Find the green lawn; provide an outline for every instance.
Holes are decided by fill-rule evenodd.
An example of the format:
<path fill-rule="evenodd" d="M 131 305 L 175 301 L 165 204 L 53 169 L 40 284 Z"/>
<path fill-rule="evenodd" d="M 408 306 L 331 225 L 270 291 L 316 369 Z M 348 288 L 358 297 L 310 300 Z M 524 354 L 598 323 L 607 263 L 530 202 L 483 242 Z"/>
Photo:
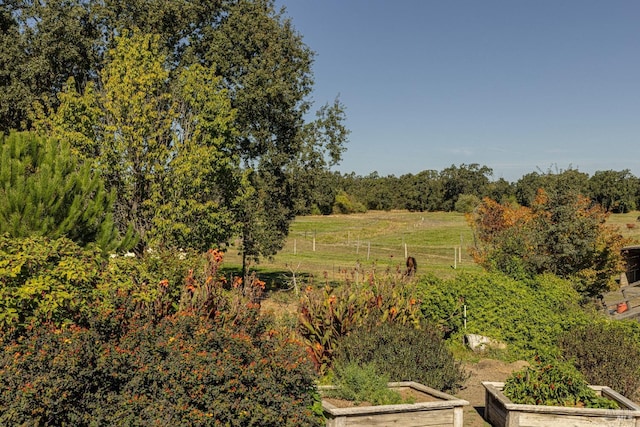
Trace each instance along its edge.
<path fill-rule="evenodd" d="M 406 247 L 407 255 L 416 257 L 419 275 L 430 273 L 443 278 L 450 277 L 461 271 L 480 271 L 469 255 L 469 249 L 473 244 L 473 234 L 462 213 L 442 212 L 373 211 L 363 214 L 298 217 L 293 223 L 284 249 L 271 260 L 263 260 L 260 264 L 252 266 L 273 285 L 291 279 L 294 271 L 297 277 L 312 276 L 315 283 L 340 282 L 346 279 L 358 280 L 372 271 L 379 271 L 404 269 Z M 609 223 L 617 226 L 623 235 L 632 239 L 635 244 L 640 244 L 640 224 L 637 220 L 640 212 L 636 211 L 626 214 L 610 215 Z M 237 249 L 232 247 L 228 252 L 224 266 L 237 269 L 241 264 Z M 458 251 L 458 258 L 454 262 L 454 251 Z"/>
<path fill-rule="evenodd" d="M 405 247 L 407 255 L 416 258 L 418 266 L 418 274 L 432 273 L 442 277 L 449 277 L 461 270 L 478 270 L 469 255 L 468 249 L 473 243 L 473 236 L 463 214 L 438 212 L 432 213 L 415 213 L 404 211 L 381 212 L 374 211 L 363 214 L 298 217 L 293 223 L 284 249 L 271 260 L 264 260 L 256 267 L 260 273 L 273 275 L 274 279 L 292 276 L 292 270 L 301 275 L 312 275 L 316 283 L 339 282 L 347 278 L 357 279 L 373 271 L 404 269 L 405 261 Z M 239 266 L 240 260 L 233 248 L 227 257 L 227 266 Z M 454 262 L 456 250 L 459 255 Z"/>

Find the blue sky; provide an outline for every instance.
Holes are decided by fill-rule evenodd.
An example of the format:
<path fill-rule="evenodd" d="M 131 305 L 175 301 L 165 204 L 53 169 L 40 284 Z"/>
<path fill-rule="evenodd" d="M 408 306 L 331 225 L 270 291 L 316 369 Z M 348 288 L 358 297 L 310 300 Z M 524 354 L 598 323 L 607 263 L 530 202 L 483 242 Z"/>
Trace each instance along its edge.
<path fill-rule="evenodd" d="M 364 175 L 376 171 L 381 175 L 399 175 L 432 169 L 439 171 L 451 165 L 478 163 L 493 168 L 493 179 L 504 178 L 512 182 L 533 171 L 577 169 L 590 175 L 599 170 L 629 170 L 640 178 L 640 1 L 634 0 L 481 0 L 276 0 L 276 6 L 283 6 L 306 44 L 316 52 L 314 67 L 316 108 L 339 97 L 347 110 L 347 127 L 352 131 L 339 171 Z"/>

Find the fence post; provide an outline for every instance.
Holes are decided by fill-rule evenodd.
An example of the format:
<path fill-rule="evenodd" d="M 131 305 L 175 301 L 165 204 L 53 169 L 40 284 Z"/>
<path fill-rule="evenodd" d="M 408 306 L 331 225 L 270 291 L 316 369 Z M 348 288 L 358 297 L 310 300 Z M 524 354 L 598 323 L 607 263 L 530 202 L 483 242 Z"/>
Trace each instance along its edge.
<path fill-rule="evenodd" d="M 457 269 L 457 258 L 458 256 L 457 251 L 457 247 L 454 247 L 454 269 Z"/>

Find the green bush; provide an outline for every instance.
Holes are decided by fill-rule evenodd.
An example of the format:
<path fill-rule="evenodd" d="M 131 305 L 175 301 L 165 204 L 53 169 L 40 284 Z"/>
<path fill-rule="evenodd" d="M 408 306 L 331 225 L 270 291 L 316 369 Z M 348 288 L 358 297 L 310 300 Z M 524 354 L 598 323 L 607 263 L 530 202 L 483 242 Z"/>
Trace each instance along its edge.
<path fill-rule="evenodd" d="M 388 388 L 389 376 L 380 372 L 374 364 L 368 364 L 360 365 L 354 362 L 351 362 L 344 365 L 338 363 L 334 369 L 334 385 L 338 388 L 326 391 L 325 396 L 352 401 L 356 406 L 362 402 L 367 402 L 373 405 L 383 405 L 405 403 L 399 393 Z"/>
<path fill-rule="evenodd" d="M 588 323 L 591 318 L 579 305 L 580 298 L 570 282 L 551 275 L 542 275 L 526 281 L 519 281 L 499 273 L 481 273 L 477 274 L 462 274 L 450 280 L 440 280 L 429 276 L 419 283 L 421 306 L 425 318 L 439 324 L 451 337 L 461 342 L 463 334 L 478 334 L 490 337 L 508 345 L 503 356 L 509 360 L 528 359 L 537 354 L 557 354 L 557 339 L 559 335 L 574 326 Z M 466 330 L 463 321 L 464 306 L 466 306 Z"/>
<path fill-rule="evenodd" d="M 412 324 L 406 324 L 385 322 L 380 324 L 369 322 L 354 329 L 350 334 L 338 339 L 334 362 L 339 365 L 354 363 L 361 365 L 372 364 L 378 371 L 383 372 L 393 381 L 415 381 L 442 391 L 457 391 L 467 377 L 462 368 L 447 348 L 440 331 L 433 327 L 424 324 L 417 328 Z"/>
<path fill-rule="evenodd" d="M 454 208 L 455 211 L 461 213 L 471 213 L 481 202 L 480 198 L 475 195 L 471 194 L 461 194 L 455 203 Z"/>
<path fill-rule="evenodd" d="M 632 329 L 640 329 L 638 322 L 623 322 L 601 321 L 573 328 L 559 338 L 559 344 L 563 357 L 572 362 L 591 384 L 595 384 L 608 386 L 629 398 L 634 399 L 640 398 L 640 340 L 634 336 Z"/>
<path fill-rule="evenodd" d="M 100 279 L 100 272 L 105 261 L 96 248 L 82 248 L 68 238 L 51 239 L 40 237 L 12 238 L 0 236 L 0 329 L 6 332 L 20 333 L 26 328 L 45 322 L 52 322 L 58 325 L 74 322 L 79 323 L 89 316 L 88 309 L 92 299 L 92 294 Z"/>
<path fill-rule="evenodd" d="M 589 388 L 586 381 L 573 365 L 555 360 L 547 360 L 537 357 L 532 366 L 512 374 L 505 382 L 503 393 L 513 402 L 519 404 L 525 404 L 555 406 L 584 406 L 590 408 L 618 409 L 617 403 L 606 398 L 598 396 L 595 391 Z"/>

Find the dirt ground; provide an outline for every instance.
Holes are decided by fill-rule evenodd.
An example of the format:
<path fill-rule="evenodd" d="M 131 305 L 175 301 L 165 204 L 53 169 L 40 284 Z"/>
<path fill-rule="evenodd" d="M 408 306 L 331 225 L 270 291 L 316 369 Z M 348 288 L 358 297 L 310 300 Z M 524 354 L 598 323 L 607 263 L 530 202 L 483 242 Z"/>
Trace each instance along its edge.
<path fill-rule="evenodd" d="M 465 365 L 465 369 L 471 375 L 466 382 L 464 388 L 454 395 L 457 397 L 469 401 L 470 405 L 465 408 L 464 417 L 464 427 L 478 427 L 491 426 L 483 418 L 485 401 L 485 390 L 481 383 L 483 381 L 492 381 L 503 382 L 513 372 L 521 369 L 528 364 L 523 361 L 508 363 L 496 360 L 488 359 L 483 359 L 476 363 L 469 363 Z"/>

